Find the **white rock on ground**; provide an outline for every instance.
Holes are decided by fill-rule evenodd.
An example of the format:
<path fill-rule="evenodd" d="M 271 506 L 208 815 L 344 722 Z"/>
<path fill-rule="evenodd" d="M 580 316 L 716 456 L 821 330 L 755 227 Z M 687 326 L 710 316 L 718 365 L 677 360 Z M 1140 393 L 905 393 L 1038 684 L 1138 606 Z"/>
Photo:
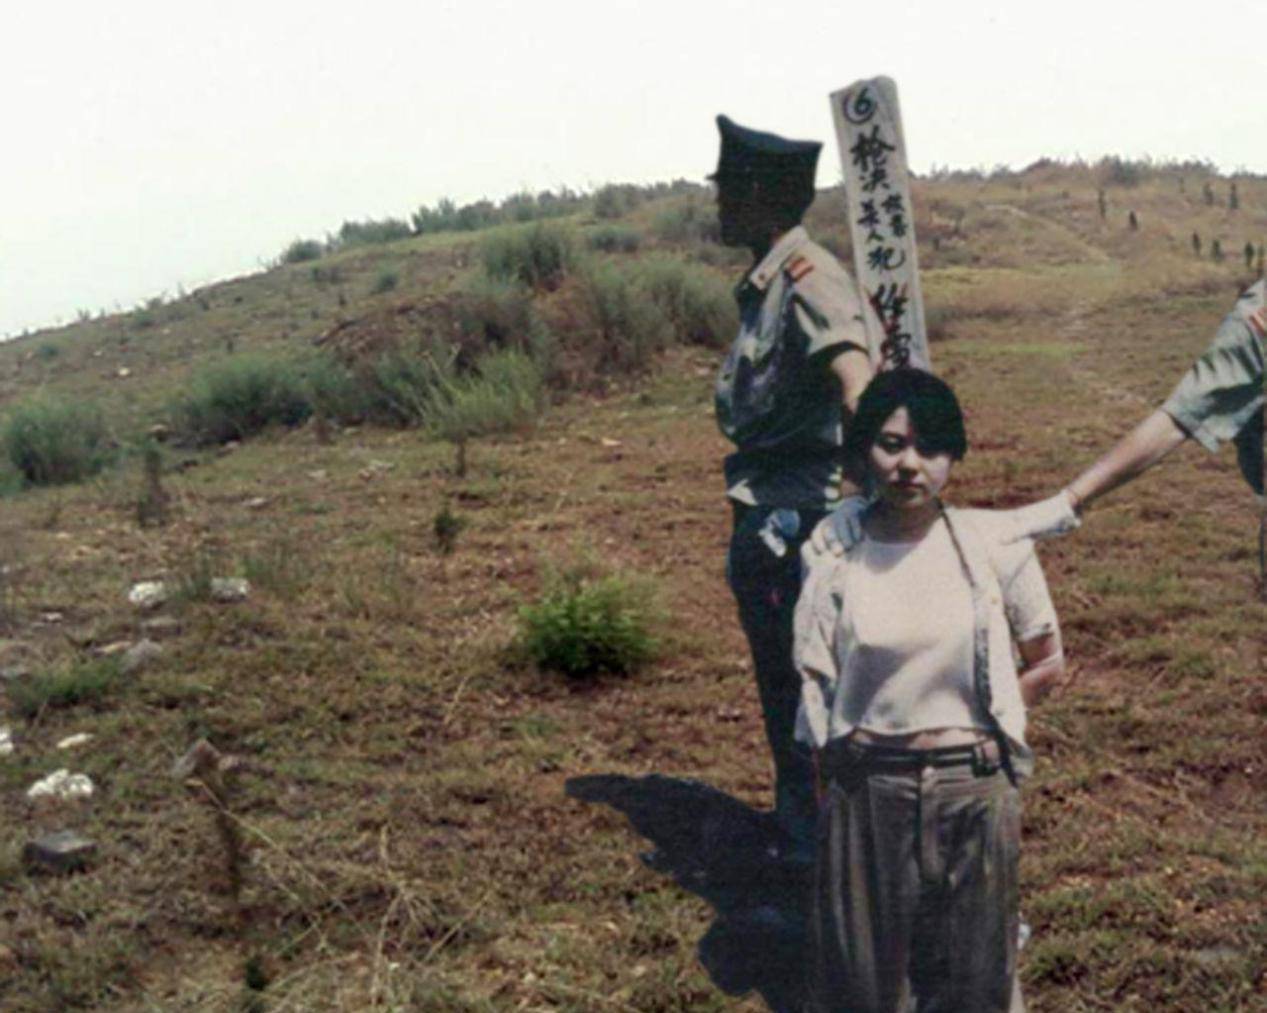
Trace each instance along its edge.
<path fill-rule="evenodd" d="M 12 755 L 15 749 L 12 737 L 12 732 L 8 727 L 0 726 L 0 756 Z"/>
<path fill-rule="evenodd" d="M 56 748 L 60 750 L 70 749 L 85 744 L 90 741 L 94 736 L 90 733 L 79 733 L 66 737 L 57 742 Z"/>
<path fill-rule="evenodd" d="M 163 581 L 142 581 L 133 585 L 128 594 L 128 599 L 130 603 L 141 608 L 148 609 L 156 608 L 168 599 L 170 592 Z"/>
<path fill-rule="evenodd" d="M 211 598 L 215 601 L 223 603 L 230 603 L 244 600 L 248 597 L 250 590 L 249 582 L 242 578 L 212 578 L 210 586 Z"/>
<path fill-rule="evenodd" d="M 158 644 L 145 638 L 128 649 L 123 655 L 119 665 L 119 671 L 126 675 L 134 674 L 147 666 L 153 661 L 162 656 L 163 648 Z"/>
<path fill-rule="evenodd" d="M 83 774 L 72 774 L 67 768 L 61 768 L 32 785 L 27 792 L 27 797 L 32 800 L 44 797 L 64 799 L 90 798 L 94 792 L 94 786 L 90 778 Z"/>

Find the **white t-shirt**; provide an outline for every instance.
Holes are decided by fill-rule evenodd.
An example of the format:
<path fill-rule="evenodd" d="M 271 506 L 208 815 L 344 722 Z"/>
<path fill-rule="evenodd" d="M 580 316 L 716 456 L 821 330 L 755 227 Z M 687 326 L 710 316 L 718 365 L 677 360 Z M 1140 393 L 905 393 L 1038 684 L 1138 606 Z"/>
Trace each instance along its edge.
<path fill-rule="evenodd" d="M 895 735 L 935 729 L 989 727 L 979 708 L 972 682 L 974 617 L 971 588 L 945 522 L 939 519 L 922 540 L 915 542 L 883 542 L 867 537 L 860 543 L 857 564 L 848 568 L 843 590 L 850 607 L 853 646 L 848 675 L 840 684 L 842 715 L 851 725 L 880 734 Z"/>

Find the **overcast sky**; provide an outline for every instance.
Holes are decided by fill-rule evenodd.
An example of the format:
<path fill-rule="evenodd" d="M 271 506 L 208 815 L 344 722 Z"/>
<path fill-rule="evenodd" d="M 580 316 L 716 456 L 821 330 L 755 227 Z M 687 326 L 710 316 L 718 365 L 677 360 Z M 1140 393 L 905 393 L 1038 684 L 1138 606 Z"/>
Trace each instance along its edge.
<path fill-rule="evenodd" d="M 1024 165 L 1041 156 L 1096 158 L 1103 154 L 1208 159 L 1224 170 L 1267 171 L 1267 116 L 1262 98 L 1267 10 L 1262 0 L 1207 0 L 1199 4 L 929 0 L 793 2 L 437 0 L 398 5 L 362 0 L 326 13 L 310 0 L 46 2 L 7 18 L 0 45 L 0 336 L 73 318 L 78 309 L 95 311 L 258 269 L 295 237 L 322 237 L 346 219 L 398 216 L 448 195 L 461 202 L 518 191 L 705 176 L 716 159 L 715 113 L 794 137 L 828 140 L 818 175 L 822 186 L 840 177 L 826 95 L 856 79 L 885 73 L 897 80 L 912 168 Z"/>

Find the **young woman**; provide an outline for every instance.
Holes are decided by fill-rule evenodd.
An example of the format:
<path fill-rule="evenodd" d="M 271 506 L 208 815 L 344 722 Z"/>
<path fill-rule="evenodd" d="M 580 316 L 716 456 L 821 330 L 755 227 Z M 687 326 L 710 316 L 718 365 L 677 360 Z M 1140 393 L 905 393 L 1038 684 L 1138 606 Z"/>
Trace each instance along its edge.
<path fill-rule="evenodd" d="M 824 790 L 819 814 L 812 928 L 814 1009 L 860 1013 L 986 1013 L 1023 1009 L 1015 982 L 1018 921 L 1019 783 L 1033 766 L 1025 739 L 1025 707 L 1049 691 L 1064 674 L 1057 621 L 1031 540 L 1015 541 L 1015 519 L 1006 514 L 944 507 L 939 496 L 967 447 L 961 410 L 951 388 L 929 373 L 905 368 L 877 376 L 862 396 L 845 445 L 846 462 L 869 479 L 873 497 L 849 501 L 823 523 L 833 527 L 835 552 L 805 550 L 806 578 L 795 616 L 795 660 L 803 680 L 796 736 L 815 750 Z"/>

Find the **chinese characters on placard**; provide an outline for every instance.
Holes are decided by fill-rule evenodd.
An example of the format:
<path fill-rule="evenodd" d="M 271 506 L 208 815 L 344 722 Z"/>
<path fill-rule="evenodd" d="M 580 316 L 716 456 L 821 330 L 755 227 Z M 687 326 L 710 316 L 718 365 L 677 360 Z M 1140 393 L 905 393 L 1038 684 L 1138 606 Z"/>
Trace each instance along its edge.
<path fill-rule="evenodd" d="M 899 150 L 893 125 L 877 114 L 880 107 L 868 83 L 856 90 L 851 90 L 841 98 L 841 112 L 851 128 L 848 154 L 851 197 L 850 206 L 855 244 L 864 244 L 858 258 L 860 281 L 874 306 L 885 333 L 880 349 L 885 369 L 909 364 L 912 357 L 911 294 L 910 285 L 914 267 L 910 234 L 911 216 L 901 181 L 891 177 L 890 155 Z"/>

